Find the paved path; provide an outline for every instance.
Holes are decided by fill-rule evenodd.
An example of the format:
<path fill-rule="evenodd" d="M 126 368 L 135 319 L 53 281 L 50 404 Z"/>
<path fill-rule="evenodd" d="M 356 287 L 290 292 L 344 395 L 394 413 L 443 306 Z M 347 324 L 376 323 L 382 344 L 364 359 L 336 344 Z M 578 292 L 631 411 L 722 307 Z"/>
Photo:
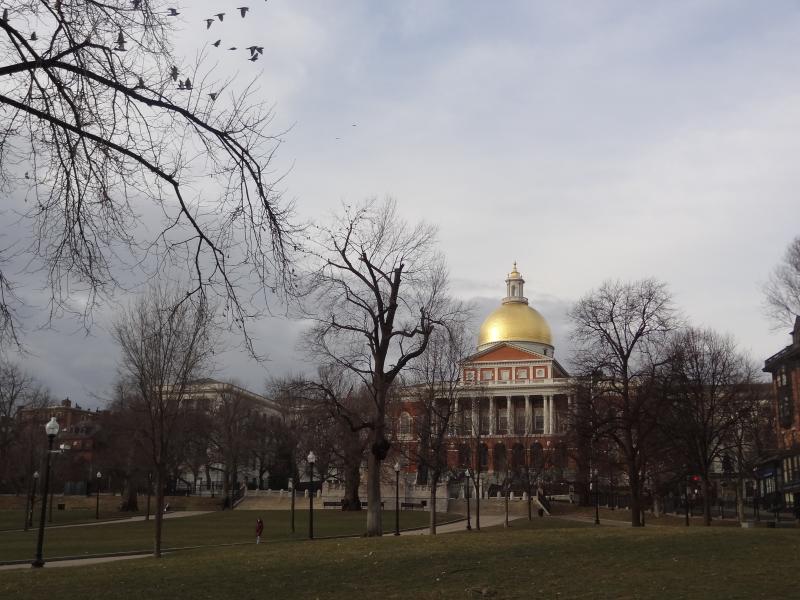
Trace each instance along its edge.
<path fill-rule="evenodd" d="M 101 563 L 128 560 L 152 556 L 152 553 L 141 554 L 122 556 L 110 557 L 88 558 L 46 562 L 45 568 L 82 566 Z M 0 567 L 0 571 L 26 569 L 32 569 L 30 563 L 6 565 Z"/>
<path fill-rule="evenodd" d="M 437 526 L 437 534 L 441 534 L 457 532 L 466 530 L 466 519 L 456 522 Z M 481 515 L 481 527 L 490 527 L 504 524 L 505 519 L 504 515 Z M 430 531 L 426 528 L 411 531 L 401 532 L 401 535 L 427 535 Z M 521 518 L 518 516 L 509 516 L 509 522 Z M 473 515 L 472 522 L 473 529 L 475 524 Z"/>
<path fill-rule="evenodd" d="M 145 521 L 146 516 L 142 515 L 125 518 L 105 520 L 98 520 L 72 524 L 56 525 L 47 525 L 45 529 L 53 529 L 94 526 Z M 165 519 L 188 517 L 210 513 L 215 511 L 177 511 L 164 514 Z M 7 530 L 0 533 L 24 531 L 21 529 L 15 530 Z M 150 515 L 150 520 L 154 520 L 154 516 Z M 34 526 L 31 530 L 35 530 L 38 526 Z"/>

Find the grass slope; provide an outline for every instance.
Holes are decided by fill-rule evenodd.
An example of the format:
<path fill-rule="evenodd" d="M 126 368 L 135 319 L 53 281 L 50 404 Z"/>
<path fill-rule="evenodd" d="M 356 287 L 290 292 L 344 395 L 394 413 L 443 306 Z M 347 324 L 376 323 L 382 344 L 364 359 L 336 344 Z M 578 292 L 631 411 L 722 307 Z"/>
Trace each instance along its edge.
<path fill-rule="evenodd" d="M 227 598 L 329 598 L 333 599 L 374 598 L 627 598 L 709 599 L 794 597 L 796 584 L 789 574 L 795 569 L 800 543 L 796 531 L 693 528 L 600 528 L 546 519 L 531 523 L 515 521 L 513 527 L 445 535 L 346 539 L 291 543 L 275 541 L 264 545 L 179 552 L 158 561 L 150 558 L 74 568 L 4 572 L 0 578 L 0 598 L 86 599 L 102 589 L 122 600 L 143 596 L 180 599 Z"/>

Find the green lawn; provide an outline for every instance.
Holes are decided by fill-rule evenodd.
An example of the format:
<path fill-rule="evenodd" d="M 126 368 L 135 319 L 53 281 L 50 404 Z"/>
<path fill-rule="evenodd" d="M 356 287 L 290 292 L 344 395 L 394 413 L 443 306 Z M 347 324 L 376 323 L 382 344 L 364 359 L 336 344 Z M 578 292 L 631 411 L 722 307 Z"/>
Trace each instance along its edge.
<path fill-rule="evenodd" d="M 77 509 L 73 510 L 63 511 L 53 510 L 53 525 L 70 524 L 95 521 L 95 513 L 94 509 Z M 24 525 L 24 521 L 23 510 L 0 510 L 0 532 L 11 530 L 22 529 Z M 111 511 L 111 512 L 100 511 L 100 520 L 111 520 L 130 517 L 135 515 L 145 513 Z M 34 518 L 34 527 L 38 527 L 38 523 L 40 515 L 39 506 L 37 502 Z"/>
<path fill-rule="evenodd" d="M 797 597 L 795 576 L 800 539 L 794 530 L 714 528 L 598 528 L 546 519 L 514 522 L 513 527 L 435 536 L 388 536 L 378 539 L 360 538 L 241 546 L 177 552 L 159 561 L 151 558 L 70 568 L 14 571 L 0 573 L 0 598 L 35 598 L 84 599 L 104 590 L 116 599 L 138 599 L 144 596 L 175 599 L 236 598 L 323 598 L 327 599 L 380 598 L 469 598 L 660 599 L 677 600 Z"/>
<path fill-rule="evenodd" d="M 263 541 L 282 542 L 306 538 L 308 534 L 308 511 L 296 510 L 295 535 L 290 532 L 290 513 L 286 511 L 241 511 L 237 510 L 164 520 L 163 548 L 219 544 L 248 543 L 254 541 L 255 519 L 260 516 L 264 522 Z M 45 558 L 153 549 L 153 521 L 147 522 L 121 523 L 93 526 L 48 529 L 45 533 Z M 365 530 L 366 512 L 344 512 L 332 510 L 319 510 L 314 512 L 315 537 L 361 534 Z M 27 532 L 15 531 L 0 532 L 0 561 L 25 559 L 34 557 L 37 531 L 33 529 Z M 400 514 L 401 529 L 423 526 L 427 523 L 428 513 L 420 511 L 405 511 Z M 384 526 L 389 529 L 394 527 L 394 512 L 384 511 Z M 442 515 L 440 519 L 450 518 L 452 515 Z"/>

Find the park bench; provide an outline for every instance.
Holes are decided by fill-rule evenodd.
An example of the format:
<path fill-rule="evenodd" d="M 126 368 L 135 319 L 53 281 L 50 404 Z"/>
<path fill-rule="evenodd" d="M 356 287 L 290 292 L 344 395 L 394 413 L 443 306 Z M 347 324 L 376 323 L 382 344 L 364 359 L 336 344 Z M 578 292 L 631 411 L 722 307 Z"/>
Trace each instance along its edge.
<path fill-rule="evenodd" d="M 341 508 L 343 502 L 339 501 L 324 501 L 323 504 L 323 508 Z"/>
<path fill-rule="evenodd" d="M 428 502 L 424 500 L 418 503 L 410 502 L 401 502 L 400 507 L 404 509 L 413 509 L 417 508 L 422 509 L 426 508 Z"/>

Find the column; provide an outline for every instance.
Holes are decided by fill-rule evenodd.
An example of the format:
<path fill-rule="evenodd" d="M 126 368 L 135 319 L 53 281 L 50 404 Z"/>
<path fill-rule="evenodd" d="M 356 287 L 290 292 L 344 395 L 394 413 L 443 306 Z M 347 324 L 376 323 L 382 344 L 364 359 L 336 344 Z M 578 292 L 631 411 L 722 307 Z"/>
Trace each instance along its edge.
<path fill-rule="evenodd" d="M 476 399 L 471 399 L 472 423 L 472 435 L 477 437 L 480 433 L 479 429 L 479 424 L 480 414 L 479 410 L 480 398 Z"/>
<path fill-rule="evenodd" d="M 550 421 L 549 428 L 551 434 L 555 434 L 555 404 L 554 397 L 552 394 L 549 398 L 549 417 Z"/>
<path fill-rule="evenodd" d="M 507 421 L 507 433 L 511 435 L 515 434 L 514 425 L 514 412 L 513 401 L 511 396 L 507 396 L 506 399 L 507 407 L 506 405 Z"/>
<path fill-rule="evenodd" d="M 496 412 L 495 397 L 490 395 L 489 400 L 489 435 L 496 435 Z"/>
<path fill-rule="evenodd" d="M 528 435 L 532 434 L 533 430 L 532 417 L 532 399 L 530 395 L 524 396 L 525 402 L 525 434 Z"/>
<path fill-rule="evenodd" d="M 550 428 L 550 396 L 544 395 L 543 398 L 543 408 L 544 434 L 547 435 L 551 433 Z"/>

